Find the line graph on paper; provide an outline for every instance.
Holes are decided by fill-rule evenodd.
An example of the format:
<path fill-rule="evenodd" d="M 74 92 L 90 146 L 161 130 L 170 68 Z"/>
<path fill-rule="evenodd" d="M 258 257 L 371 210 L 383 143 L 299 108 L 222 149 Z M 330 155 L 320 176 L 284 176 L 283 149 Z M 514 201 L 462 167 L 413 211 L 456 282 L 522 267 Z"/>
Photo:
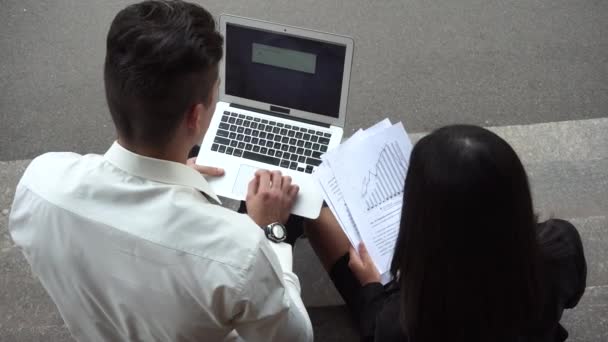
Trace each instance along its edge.
<path fill-rule="evenodd" d="M 394 141 L 385 144 L 380 153 L 376 164 L 371 168 L 363 179 L 361 195 L 368 211 L 390 200 L 395 197 L 402 196 L 408 162 L 398 143 Z"/>

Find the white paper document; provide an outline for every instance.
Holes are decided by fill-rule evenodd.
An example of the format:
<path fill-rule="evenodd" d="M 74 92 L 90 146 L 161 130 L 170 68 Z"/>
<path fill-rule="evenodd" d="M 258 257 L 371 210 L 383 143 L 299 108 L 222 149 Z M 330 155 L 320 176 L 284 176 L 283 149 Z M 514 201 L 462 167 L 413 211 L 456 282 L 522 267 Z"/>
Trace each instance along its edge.
<path fill-rule="evenodd" d="M 338 184 L 338 183 L 326 161 L 314 172 L 321 185 L 321 187 L 325 193 L 324 197 L 327 204 L 345 233 L 352 245 L 356 246 L 360 243 L 361 239 L 352 216 L 349 211 Z"/>
<path fill-rule="evenodd" d="M 389 271 L 400 223 L 404 183 L 412 146 L 403 125 L 399 123 L 391 126 L 389 121 L 385 120 L 367 130 L 357 132 L 346 142 L 323 156 L 323 162 L 315 173 L 323 189 L 326 201 L 351 242 L 356 247 L 361 240 L 365 243 L 376 266 L 383 277 L 383 284 L 389 280 Z"/>
<path fill-rule="evenodd" d="M 333 150 L 328 152 L 322 156 L 323 162 L 315 172 L 315 175 L 325 193 L 325 200 L 353 246 L 358 246 L 361 241 L 361 238 L 351 214 L 333 172 L 330 159 L 334 158 L 341 148 L 346 147 L 352 144 L 391 126 L 389 119 L 384 119 L 366 130 L 360 129 L 356 132 L 345 142 L 341 144 L 339 148 Z"/>

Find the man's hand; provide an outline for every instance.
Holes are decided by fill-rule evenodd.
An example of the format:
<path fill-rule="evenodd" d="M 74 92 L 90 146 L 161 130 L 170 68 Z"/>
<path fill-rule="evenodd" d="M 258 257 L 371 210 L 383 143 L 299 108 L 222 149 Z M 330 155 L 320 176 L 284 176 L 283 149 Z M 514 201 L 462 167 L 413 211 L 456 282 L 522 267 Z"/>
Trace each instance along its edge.
<path fill-rule="evenodd" d="M 196 159 L 196 157 L 195 157 L 188 159 L 186 165 L 192 168 L 200 173 L 205 176 L 219 177 L 224 175 L 224 170 L 221 168 L 202 166 L 195 163 Z"/>
<path fill-rule="evenodd" d="M 255 174 L 255 178 L 249 183 L 248 191 L 246 201 L 248 215 L 260 226 L 264 226 L 273 223 L 277 222 L 285 224 L 287 221 L 299 190 L 298 186 L 293 184 L 290 176 L 282 176 L 279 171 L 258 170 Z"/>
<path fill-rule="evenodd" d="M 359 246 L 359 253 L 357 253 L 351 245 L 349 252 L 349 256 L 350 258 L 348 266 L 357 278 L 362 286 L 366 285 L 370 283 L 380 282 L 380 275 L 373 262 L 364 244 L 361 242 Z"/>

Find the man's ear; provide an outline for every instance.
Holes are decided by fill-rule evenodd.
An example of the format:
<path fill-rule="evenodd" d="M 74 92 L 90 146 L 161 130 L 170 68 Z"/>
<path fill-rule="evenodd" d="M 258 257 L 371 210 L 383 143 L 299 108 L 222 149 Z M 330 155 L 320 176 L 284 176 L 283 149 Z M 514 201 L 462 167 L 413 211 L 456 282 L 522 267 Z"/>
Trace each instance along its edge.
<path fill-rule="evenodd" d="M 202 125 L 202 120 L 205 113 L 205 107 L 202 103 L 198 103 L 192 107 L 186 115 L 186 125 L 189 130 L 199 131 Z"/>

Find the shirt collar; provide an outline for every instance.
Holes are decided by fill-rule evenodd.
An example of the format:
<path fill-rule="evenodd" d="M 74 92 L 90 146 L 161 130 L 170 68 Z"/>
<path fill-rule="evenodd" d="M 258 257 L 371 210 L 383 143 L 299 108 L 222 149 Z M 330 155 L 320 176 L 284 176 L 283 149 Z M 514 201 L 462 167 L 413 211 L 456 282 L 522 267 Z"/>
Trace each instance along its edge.
<path fill-rule="evenodd" d="M 117 167 L 131 174 L 147 179 L 163 183 L 180 185 L 197 189 L 213 200 L 218 204 L 222 204 L 217 196 L 211 189 L 205 178 L 197 171 L 183 164 L 175 162 L 147 157 L 132 152 L 124 148 L 116 140 L 104 155 L 105 159 Z"/>

